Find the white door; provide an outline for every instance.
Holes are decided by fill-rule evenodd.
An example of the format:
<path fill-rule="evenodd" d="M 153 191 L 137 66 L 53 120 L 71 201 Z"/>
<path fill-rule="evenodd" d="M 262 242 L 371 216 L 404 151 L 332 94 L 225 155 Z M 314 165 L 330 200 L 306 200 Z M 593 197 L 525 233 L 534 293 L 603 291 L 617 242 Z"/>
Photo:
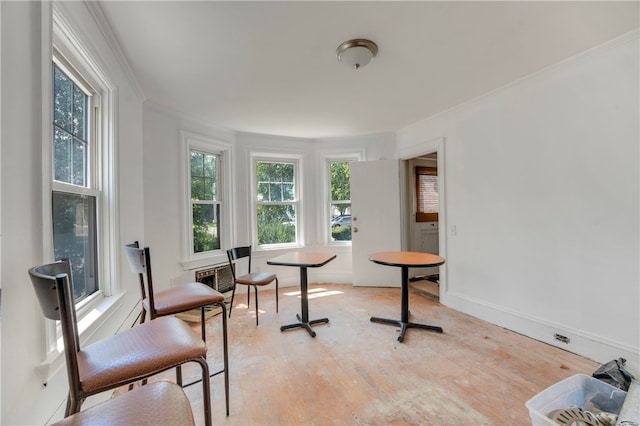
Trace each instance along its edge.
<path fill-rule="evenodd" d="M 400 287 L 401 271 L 398 267 L 378 265 L 368 260 L 370 253 L 401 250 L 401 237 L 402 227 L 401 223 L 400 184 L 400 160 L 381 160 L 379 161 L 355 162 L 350 163 L 350 173 L 352 220 L 352 255 L 353 285 L 361 286 Z"/>

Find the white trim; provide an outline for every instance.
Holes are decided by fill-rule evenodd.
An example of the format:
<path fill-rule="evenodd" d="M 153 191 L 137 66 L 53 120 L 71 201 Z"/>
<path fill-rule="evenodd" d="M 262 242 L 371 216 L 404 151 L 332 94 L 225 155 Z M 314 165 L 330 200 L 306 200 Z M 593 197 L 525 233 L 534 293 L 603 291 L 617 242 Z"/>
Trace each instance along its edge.
<path fill-rule="evenodd" d="M 95 91 L 93 106 L 98 105 L 101 114 L 96 121 L 101 127 L 92 130 L 95 153 L 95 163 L 91 164 L 90 188 L 75 188 L 79 191 L 95 195 L 99 192 L 96 208 L 99 214 L 98 232 L 99 292 L 77 305 L 78 320 L 85 323 L 80 337 L 83 341 L 89 339 L 113 313 L 120 302 L 123 294 L 118 287 L 117 249 L 118 211 L 115 129 L 117 125 L 116 90 L 114 85 L 104 72 L 103 68 L 77 36 L 73 28 L 64 15 L 64 6 L 56 2 L 42 2 L 42 41 L 41 60 L 43 65 L 41 78 L 43 103 L 42 112 L 42 221 L 43 261 L 50 261 L 55 258 L 53 245 L 52 222 L 50 211 L 53 190 L 63 188 L 64 184 L 53 182 L 52 163 L 52 79 L 52 66 L 54 55 L 61 55 L 66 63 L 87 80 L 82 85 L 90 84 Z M 37 368 L 45 384 L 59 369 L 63 362 L 57 342 L 57 326 L 55 321 L 44 320 L 46 324 L 46 340 L 44 362 Z"/>
<path fill-rule="evenodd" d="M 640 368 L 640 361 L 637 349 L 627 344 L 609 339 L 605 336 L 596 335 L 580 330 L 571 328 L 564 325 L 515 311 L 455 292 L 448 292 L 447 297 L 447 306 L 491 323 L 525 335 L 534 339 L 589 358 L 601 363 L 622 357 L 628 361 L 628 368 L 637 372 Z M 555 332 L 570 338 L 570 343 L 561 343 L 554 338 Z"/>
<path fill-rule="evenodd" d="M 184 130 L 180 130 L 179 172 L 182 178 L 182 206 L 181 210 L 182 258 L 182 264 L 183 270 L 189 270 L 213 264 L 226 262 L 224 247 L 228 246 L 232 240 L 234 219 L 232 213 L 234 209 L 234 199 L 232 189 L 232 168 L 233 160 L 232 145 L 227 142 Z M 192 219 L 190 193 L 190 149 L 200 150 L 207 153 L 215 154 L 220 156 L 219 173 L 221 191 L 219 195 L 221 204 L 220 211 L 223 226 L 219 227 L 220 249 L 203 253 L 193 253 Z"/>
<path fill-rule="evenodd" d="M 354 162 L 363 161 L 365 155 L 364 150 L 352 150 L 348 151 L 343 149 L 335 150 L 328 150 L 324 152 L 319 152 L 321 157 L 319 170 L 322 178 L 322 187 L 321 198 L 319 205 L 323 207 L 322 212 L 318 215 L 321 222 L 318 226 L 318 230 L 322 236 L 321 241 L 324 245 L 333 246 L 351 246 L 351 241 L 331 241 L 331 226 L 330 207 L 332 203 L 330 181 L 331 177 L 330 172 L 330 162 Z"/>
<path fill-rule="evenodd" d="M 121 48 L 104 14 L 99 2 L 93 1 L 85 1 L 84 3 L 95 22 L 108 44 L 123 70 L 126 78 L 134 92 L 142 103 L 147 99 L 146 98 L 143 91 L 136 78 L 132 68 Z"/>
<path fill-rule="evenodd" d="M 250 189 L 250 198 L 249 203 L 251 215 L 250 219 L 251 227 L 251 244 L 254 251 L 283 249 L 301 247 L 305 245 L 304 219 L 303 202 L 303 155 L 266 152 L 250 152 L 249 156 L 250 162 L 250 179 L 249 183 Z M 259 161 L 268 162 L 290 162 L 294 163 L 294 178 L 295 202 L 282 202 L 283 205 L 294 205 L 296 210 L 296 235 L 295 242 L 291 243 L 277 244 L 258 244 L 257 217 L 257 207 L 256 166 Z"/>
<path fill-rule="evenodd" d="M 586 61 L 590 58 L 618 47 L 640 38 L 640 29 L 634 29 L 613 39 L 606 41 L 601 44 L 582 51 L 553 64 L 547 66 L 532 73 L 511 81 L 506 84 L 446 109 L 424 118 L 405 127 L 395 131 L 395 135 L 407 134 L 415 129 L 420 129 L 420 126 L 424 123 L 439 119 L 450 117 L 454 113 L 498 94 L 502 93 L 527 81 L 534 81 L 545 76 L 550 72 L 554 70 L 561 69 L 568 64 L 578 63 L 576 61 Z"/>
<path fill-rule="evenodd" d="M 42 239 L 43 259 L 53 259 L 54 247 L 53 249 L 52 214 L 46 214 L 50 211 L 45 206 L 52 206 L 52 149 L 53 119 L 52 108 L 53 100 L 52 69 L 53 47 L 51 42 L 53 38 L 53 9 L 52 2 L 41 2 L 41 27 L 41 47 L 42 75 L 41 79 L 42 89 L 42 144 L 41 149 L 42 155 L 41 159 L 42 199 Z M 48 360 L 54 356 L 58 356 L 56 345 L 56 337 L 57 333 L 56 322 L 42 319 L 45 323 L 45 348 L 44 357 Z"/>
<path fill-rule="evenodd" d="M 440 136 L 409 145 L 405 144 L 397 149 L 397 155 L 399 159 L 406 160 L 431 153 L 437 153 L 438 183 L 438 190 L 440 195 L 438 221 L 439 255 L 447 259 L 447 220 L 446 173 L 447 175 L 445 152 L 446 140 L 444 136 Z M 440 297 L 444 305 L 447 305 L 447 292 L 448 288 L 447 275 L 447 263 L 439 267 Z"/>

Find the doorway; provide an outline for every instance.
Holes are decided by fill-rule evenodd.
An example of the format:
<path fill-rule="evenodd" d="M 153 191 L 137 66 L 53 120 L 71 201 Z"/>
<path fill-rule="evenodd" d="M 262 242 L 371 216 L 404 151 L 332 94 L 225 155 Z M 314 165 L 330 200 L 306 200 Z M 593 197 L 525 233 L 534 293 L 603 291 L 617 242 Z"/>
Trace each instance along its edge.
<path fill-rule="evenodd" d="M 405 222 L 405 238 L 407 250 L 432 253 L 447 258 L 446 245 L 445 161 L 445 137 L 437 137 L 414 145 L 405 147 L 400 153 L 400 159 L 404 161 L 405 176 L 404 189 L 403 218 Z M 437 268 L 417 268 L 410 271 L 410 286 L 418 293 L 438 301 L 446 296 L 447 285 L 446 276 L 447 263 Z M 422 202 L 422 207 L 418 206 L 420 196 L 416 193 L 421 181 L 430 192 Z M 432 173 L 434 176 L 422 176 L 422 182 L 417 173 Z"/>
<path fill-rule="evenodd" d="M 409 251 L 439 254 L 439 199 L 438 174 L 438 152 L 434 152 L 406 160 L 407 180 L 406 186 L 408 190 L 407 197 L 407 220 L 409 231 L 407 242 Z M 411 286 L 416 291 L 432 299 L 439 300 L 439 266 L 429 268 L 416 268 L 410 271 Z"/>

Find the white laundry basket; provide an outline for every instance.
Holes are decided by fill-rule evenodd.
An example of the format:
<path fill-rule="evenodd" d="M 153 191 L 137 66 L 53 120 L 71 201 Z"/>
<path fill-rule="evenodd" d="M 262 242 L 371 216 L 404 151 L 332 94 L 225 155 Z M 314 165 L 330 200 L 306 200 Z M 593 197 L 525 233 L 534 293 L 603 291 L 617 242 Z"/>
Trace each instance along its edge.
<path fill-rule="evenodd" d="M 583 409 L 589 409 L 590 402 L 595 398 L 606 403 L 607 409 L 602 411 L 618 414 L 624 402 L 627 392 L 623 391 L 597 379 L 583 374 L 576 374 L 549 387 L 526 402 L 526 406 L 529 410 L 533 426 L 550 425 L 558 425 L 547 415 L 555 410 L 576 407 Z"/>

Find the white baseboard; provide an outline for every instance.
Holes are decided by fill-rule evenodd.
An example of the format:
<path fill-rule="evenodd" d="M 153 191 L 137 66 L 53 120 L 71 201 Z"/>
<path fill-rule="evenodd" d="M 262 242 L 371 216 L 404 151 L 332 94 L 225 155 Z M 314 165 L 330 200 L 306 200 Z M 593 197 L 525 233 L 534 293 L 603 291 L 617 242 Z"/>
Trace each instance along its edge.
<path fill-rule="evenodd" d="M 635 376 L 640 378 L 640 349 L 615 341 L 603 336 L 599 336 L 583 331 L 517 312 L 507 310 L 502 307 L 490 304 L 467 296 L 449 292 L 440 296 L 440 303 L 483 320 L 534 339 L 602 363 L 619 358 L 623 358 L 627 360 L 625 368 Z M 566 337 L 569 341 L 565 343 L 559 341 L 553 336 L 557 334 Z"/>

